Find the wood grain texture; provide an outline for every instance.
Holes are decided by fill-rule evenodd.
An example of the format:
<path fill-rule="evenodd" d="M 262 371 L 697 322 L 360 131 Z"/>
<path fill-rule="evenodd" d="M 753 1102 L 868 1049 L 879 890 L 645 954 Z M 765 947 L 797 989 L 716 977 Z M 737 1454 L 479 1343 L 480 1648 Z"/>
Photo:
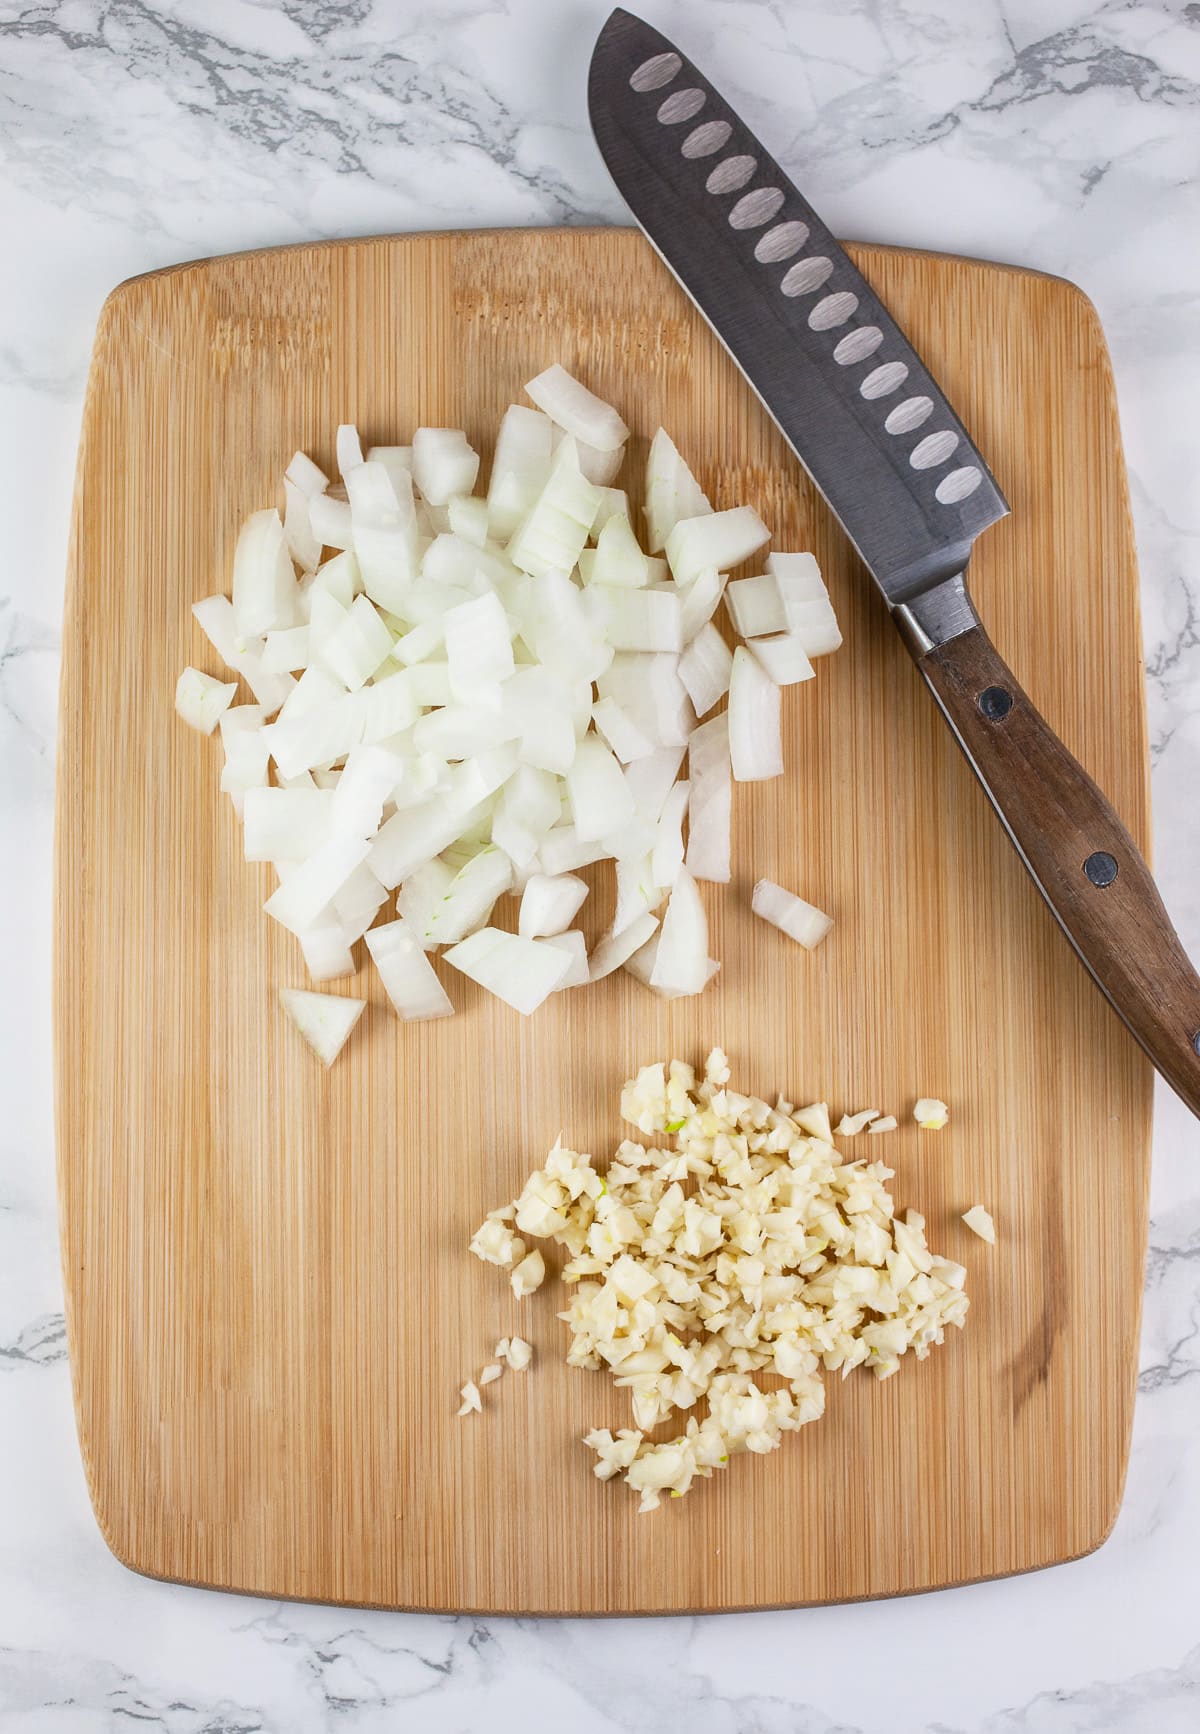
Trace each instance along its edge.
<path fill-rule="evenodd" d="M 1061 925 L 1130 1030 L 1193 1113 L 1200 1113 L 1200 981 L 1173 927 L 1145 861 L 1105 797 L 1044 722 L 980 626 L 923 655 L 917 663 Z M 1107 695 L 1098 687 L 1092 703 L 1103 708 Z"/>
<path fill-rule="evenodd" d="M 141 1572 L 244 1591 L 411 1608 L 594 1613 L 736 1608 L 886 1595 L 1034 1568 L 1090 1550 L 1108 1533 L 1120 1497 L 1132 1410 L 1148 1172 L 1151 1069 L 1083 972 L 1038 897 L 842 536 L 739 374 L 637 233 L 561 231 L 389 238 L 214 260 L 126 283 L 103 310 L 85 414 L 66 620 L 58 838 L 57 1030 L 59 1163 L 69 1331 L 83 1458 L 100 1526 L 117 1556 Z M 370 442 L 405 440 L 417 422 L 461 425 L 486 452 L 503 406 L 553 358 L 614 400 L 633 426 L 631 486 L 659 421 L 673 432 L 717 506 L 750 501 L 776 530 L 776 545 L 816 551 L 847 635 L 813 684 L 785 694 L 788 776 L 735 791 L 735 881 L 705 890 L 721 977 L 702 999 L 660 1004 L 623 973 L 523 1020 L 444 970 L 457 1018 L 404 1029 L 367 972 L 341 987 L 372 1002 L 341 1060 L 327 1076 L 278 1011 L 278 987 L 305 985 L 299 948 L 261 913 L 270 871 L 242 864 L 237 821 L 217 786 L 219 746 L 174 723 L 171 693 L 183 663 L 216 668 L 189 616 L 193 600 L 227 584 L 240 521 L 269 499 L 296 445 L 331 463 L 334 425 L 354 419 Z M 926 1211 L 932 1244 L 970 1266 L 968 1331 L 889 1382 L 833 1379 L 826 1419 L 645 1519 L 627 1489 L 594 1481 L 582 1433 L 629 1423 L 625 1397 L 600 1376 L 566 1369 L 554 1286 L 522 1304 L 464 1246 L 484 1210 L 511 1195 L 562 1127 L 580 1148 L 611 1152 L 621 1080 L 651 1057 L 699 1057 L 720 1039 L 746 1088 L 897 1112 L 902 1129 L 884 1143 L 899 1203 Z M 1014 506 L 979 546 L 971 587 L 1001 651 L 1144 847 L 1147 836 L 1147 759 L 1135 565 L 1109 363 L 1092 307 L 1066 282 L 967 261 L 859 246 L 854 255 L 944 381 Z M 810 957 L 749 915 L 750 885 L 763 873 L 799 890 L 838 918 L 831 938 Z M 536 1343 L 535 1370 L 489 1389 L 485 1416 L 456 1420 L 456 1388 L 515 1327 Z M 947 1133 L 919 1135 L 908 1114 L 917 1094 L 943 1095 L 955 1112 Z M 958 1215 L 979 1200 L 996 1214 L 999 1248 L 974 1241 Z"/>

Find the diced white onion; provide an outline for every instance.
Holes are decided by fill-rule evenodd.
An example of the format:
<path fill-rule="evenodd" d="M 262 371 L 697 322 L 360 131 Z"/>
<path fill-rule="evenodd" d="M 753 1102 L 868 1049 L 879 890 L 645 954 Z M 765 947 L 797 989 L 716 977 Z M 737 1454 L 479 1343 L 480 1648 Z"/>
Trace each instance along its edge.
<path fill-rule="evenodd" d="M 534 874 L 527 882 L 522 897 L 518 921 L 518 933 L 521 938 L 535 939 L 560 934 L 568 928 L 588 895 L 588 886 L 584 881 L 570 874 L 564 874 L 552 878 L 544 874 Z"/>
<path fill-rule="evenodd" d="M 406 1021 L 425 1021 L 453 1015 L 454 1009 L 423 948 L 403 918 L 371 929 L 366 936 L 367 946 L 389 999 L 400 1017 Z"/>
<path fill-rule="evenodd" d="M 747 639 L 782 632 L 787 628 L 788 620 L 779 584 L 773 573 L 735 580 L 726 585 L 725 600 L 735 627 L 741 636 Z"/>
<path fill-rule="evenodd" d="M 732 653 L 718 629 L 710 623 L 701 628 L 681 656 L 678 671 L 697 716 L 705 716 L 728 690 L 732 668 Z"/>
<path fill-rule="evenodd" d="M 769 779 L 782 774 L 781 691 L 745 646 L 739 646 L 734 652 L 730 680 L 728 713 L 731 760 L 734 779 L 743 782 Z"/>
<path fill-rule="evenodd" d="M 625 929 L 607 933 L 593 951 L 590 962 L 590 978 L 592 982 L 598 981 L 620 968 L 648 942 L 659 926 L 658 916 L 645 911 L 633 920 Z"/>
<path fill-rule="evenodd" d="M 571 968 L 572 959 L 569 953 L 538 940 L 528 940 L 495 928 L 483 928 L 444 953 L 445 961 L 523 1015 L 531 1015 L 562 983 Z"/>
<path fill-rule="evenodd" d="M 635 720 L 612 698 L 598 700 L 592 709 L 592 717 L 598 732 L 603 737 L 622 764 L 646 757 L 655 751 L 654 740 L 642 731 Z"/>
<path fill-rule="evenodd" d="M 230 706 L 237 692 L 237 682 L 223 683 L 195 668 L 188 667 L 181 674 L 176 685 L 175 708 L 181 719 L 203 734 L 211 734 L 216 727 L 224 711 Z"/>
<path fill-rule="evenodd" d="M 812 679 L 815 672 L 807 654 L 800 633 L 786 632 L 772 637 L 760 637 L 750 640 L 748 647 L 769 677 L 779 686 L 789 686 Z"/>
<path fill-rule="evenodd" d="M 479 456 L 470 446 L 462 430 L 421 427 L 414 432 L 412 451 L 412 476 L 423 497 L 433 505 L 445 505 L 454 495 L 469 495 L 474 487 L 479 467 Z"/>
<path fill-rule="evenodd" d="M 542 943 L 566 953 L 570 961 L 568 970 L 555 991 L 562 991 L 569 988 L 588 985 L 590 977 L 586 938 L 581 930 L 571 929 L 564 932 L 545 936 Z"/>
<path fill-rule="evenodd" d="M 689 872 L 698 880 L 727 883 L 731 876 L 731 829 L 732 789 L 728 715 L 721 713 L 698 727 L 690 738 L 688 748 L 689 770 L 691 787 L 688 842 L 686 864 Z"/>
<path fill-rule="evenodd" d="M 340 475 L 345 480 L 349 472 L 363 463 L 363 454 L 360 439 L 356 427 L 351 424 L 342 424 L 337 428 L 335 446 L 337 464 Z"/>
<path fill-rule="evenodd" d="M 708 927 L 706 915 L 695 880 L 684 868 L 677 876 L 663 920 L 656 958 L 650 984 L 656 991 L 683 996 L 701 993 L 708 982 Z"/>
<path fill-rule="evenodd" d="M 328 478 L 315 462 L 299 449 L 294 455 L 285 472 L 285 479 L 297 487 L 306 499 L 310 500 L 317 495 L 324 493 L 328 485 Z"/>
<path fill-rule="evenodd" d="M 651 859 L 651 877 L 656 887 L 665 891 L 674 886 L 684 862 L 683 821 L 688 809 L 691 786 L 688 780 L 676 782 L 669 792 L 659 819 Z"/>
<path fill-rule="evenodd" d="M 619 651 L 678 652 L 682 649 L 682 611 L 679 597 L 674 589 L 632 589 L 594 583 L 587 593 L 591 601 L 598 609 L 601 628 L 609 644 Z"/>
<path fill-rule="evenodd" d="M 243 526 L 235 552 L 233 576 L 233 606 L 237 631 L 240 637 L 247 639 L 262 637 L 266 632 L 297 625 L 297 586 L 278 511 L 269 509 L 252 513 Z"/>
<path fill-rule="evenodd" d="M 645 514 L 649 547 L 654 555 L 663 549 L 671 532 L 680 520 L 694 518 L 712 511 L 710 503 L 664 429 L 659 428 L 652 439 L 647 461 Z"/>
<path fill-rule="evenodd" d="M 305 1040 L 327 1067 L 333 1064 L 366 1006 L 365 1000 L 290 989 L 280 989 L 280 1000 L 289 1017 Z"/>
<path fill-rule="evenodd" d="M 559 364 L 555 363 L 525 384 L 526 393 L 540 409 L 569 434 L 601 451 L 612 451 L 622 446 L 629 436 L 629 429 L 616 411 L 571 375 Z"/>
<path fill-rule="evenodd" d="M 814 949 L 826 936 L 834 925 L 832 919 L 820 910 L 770 880 L 762 879 L 755 885 L 752 897 L 752 911 L 807 949 Z"/>
<path fill-rule="evenodd" d="M 676 581 L 683 586 L 690 583 L 708 566 L 725 572 L 742 563 L 769 541 L 770 531 L 752 507 L 744 506 L 681 520 L 672 529 L 666 543 L 666 555 Z"/>
<path fill-rule="evenodd" d="M 566 779 L 575 833 L 581 842 L 599 839 L 617 830 L 634 816 L 634 804 L 618 762 L 608 747 L 597 737 L 588 736 L 580 743 Z"/>

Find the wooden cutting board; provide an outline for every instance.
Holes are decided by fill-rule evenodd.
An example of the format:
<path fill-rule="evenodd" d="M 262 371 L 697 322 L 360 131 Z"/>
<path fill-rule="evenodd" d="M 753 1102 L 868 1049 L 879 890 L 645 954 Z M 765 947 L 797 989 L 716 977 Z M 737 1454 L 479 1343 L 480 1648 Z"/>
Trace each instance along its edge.
<path fill-rule="evenodd" d="M 574 1613 L 732 1609 L 896 1594 L 1040 1567 L 1096 1548 L 1115 1519 L 1129 1442 L 1146 1218 L 1152 1075 L 1055 930 L 941 722 L 857 562 L 749 388 L 637 233 L 560 231 L 396 237 L 217 259 L 134 280 L 114 292 L 100 322 L 85 415 L 66 618 L 57 874 L 58 1133 L 68 1320 L 81 1444 L 100 1527 L 119 1559 L 148 1574 L 261 1594 L 433 1610 Z M 754 504 L 784 547 L 816 550 L 845 629 L 845 648 L 785 699 L 787 778 L 736 789 L 734 883 L 705 889 L 721 976 L 704 998 L 661 1004 L 623 972 L 523 1019 L 445 970 L 456 1019 L 402 1028 L 369 973 L 335 987 L 371 1001 L 351 1044 L 328 1076 L 279 1012 L 278 988 L 307 985 L 297 945 L 260 913 L 270 869 L 243 865 L 237 823 L 218 787 L 220 749 L 173 719 L 173 683 L 185 662 L 218 670 L 189 613 L 193 600 L 229 584 L 235 535 L 300 445 L 329 467 L 335 424 L 356 421 L 368 442 L 406 442 L 417 423 L 461 425 L 486 454 L 502 408 L 554 358 L 618 404 L 635 430 L 627 480 L 637 496 L 648 436 L 663 422 L 717 506 Z M 501 1274 L 465 1253 L 484 1211 L 511 1196 L 559 1133 L 605 1157 L 619 1138 L 618 1088 L 639 1063 L 674 1054 L 698 1060 L 719 1039 L 745 1088 L 897 1113 L 901 1130 L 870 1149 L 895 1164 L 897 1201 L 926 1212 L 932 1244 L 970 1267 L 968 1330 L 891 1381 L 831 1378 L 826 1419 L 644 1518 L 627 1488 L 595 1481 L 581 1434 L 630 1423 L 626 1397 L 601 1376 L 565 1368 L 557 1284 L 518 1306 Z M 972 261 L 860 246 L 853 254 L 926 356 L 993 465 L 1014 511 L 979 543 L 971 585 L 1002 654 L 1145 847 L 1148 765 L 1135 560 L 1109 361 L 1092 306 L 1067 282 Z M 837 917 L 828 943 L 809 956 L 749 916 L 749 890 L 762 873 L 797 889 Z M 536 1343 L 535 1369 L 489 1389 L 484 1416 L 456 1420 L 457 1388 L 514 1328 Z M 923 1092 L 953 1104 L 947 1132 L 918 1134 L 909 1110 Z M 1000 1244 L 987 1249 L 958 1220 L 977 1201 L 995 1213 Z"/>

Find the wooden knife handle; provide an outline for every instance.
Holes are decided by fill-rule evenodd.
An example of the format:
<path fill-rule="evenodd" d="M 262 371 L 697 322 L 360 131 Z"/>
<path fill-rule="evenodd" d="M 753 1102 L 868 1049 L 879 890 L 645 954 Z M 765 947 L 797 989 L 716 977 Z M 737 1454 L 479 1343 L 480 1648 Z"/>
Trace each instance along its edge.
<path fill-rule="evenodd" d="M 1027 697 L 981 627 L 974 627 L 916 656 L 918 666 L 1041 893 L 1080 958 L 1151 1060 L 1193 1113 L 1200 1114 L 1200 982 L 1171 923 L 1146 862 L 1105 796 L 1063 745 Z"/>

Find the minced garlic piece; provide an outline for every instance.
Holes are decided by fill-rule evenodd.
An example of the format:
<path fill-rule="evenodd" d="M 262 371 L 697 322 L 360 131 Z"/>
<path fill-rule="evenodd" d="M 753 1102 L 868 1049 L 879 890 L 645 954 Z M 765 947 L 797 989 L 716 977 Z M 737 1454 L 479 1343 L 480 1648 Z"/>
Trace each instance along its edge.
<path fill-rule="evenodd" d="M 980 1238 L 993 1246 L 996 1242 L 995 1225 L 990 1213 L 981 1205 L 976 1205 L 962 1215 L 962 1221 Z"/>
<path fill-rule="evenodd" d="M 469 1381 L 459 1390 L 462 1403 L 456 1414 L 461 1417 L 473 1412 L 481 1412 L 482 1406 L 480 1391 L 473 1381 Z"/>
<path fill-rule="evenodd" d="M 519 1337 L 514 1337 L 509 1340 L 506 1358 L 511 1369 L 515 1371 L 522 1371 L 527 1369 L 531 1363 L 533 1351 L 530 1343 Z"/>
<path fill-rule="evenodd" d="M 874 1121 L 880 1117 L 880 1110 L 869 1109 L 850 1115 L 844 1114 L 835 1131 L 837 1135 L 846 1136 L 855 1136 L 860 1133 Z"/>
<path fill-rule="evenodd" d="M 912 1115 L 922 1130 L 942 1130 L 948 1122 L 949 1112 L 947 1105 L 938 1099 L 932 1098 L 921 1098 L 915 1104 Z"/>
<path fill-rule="evenodd" d="M 568 1364 L 591 1369 L 609 1368 L 616 1385 L 628 1391 L 635 1427 L 589 1434 L 600 1479 L 623 1475 L 649 1512 L 666 1492 L 677 1497 L 740 1452 L 767 1453 L 825 1409 L 823 1374 L 868 1366 L 878 1379 L 892 1376 L 907 1352 L 922 1360 L 950 1326 L 963 1326 L 968 1306 L 963 1268 L 929 1251 L 923 1217 L 911 1208 L 899 1219 L 886 1185 L 893 1172 L 883 1162 L 846 1161 L 834 1146 L 824 1103 L 790 1113 L 729 1088 L 729 1061 L 715 1049 L 699 1082 L 691 1065 L 648 1065 L 623 1087 L 622 1114 L 653 1142 L 623 1141 L 602 1177 L 586 1156 L 556 1145 L 514 1205 L 495 1218 L 557 1243 L 566 1251 Z M 511 1270 L 513 1288 L 520 1295 L 541 1283 L 545 1266 L 535 1250 Z M 703 1400 L 708 1404 L 704 1421 L 689 1415 L 681 1433 L 670 1441 L 650 1441 L 647 1432 Z M 779 1376 L 784 1387 L 765 1392 L 755 1380 L 759 1373 Z M 516 1367 L 519 1339 L 509 1340 L 507 1360 Z"/>
<path fill-rule="evenodd" d="M 524 1258 L 511 1272 L 511 1281 L 514 1293 L 520 1298 L 525 1298 L 536 1290 L 545 1279 L 545 1265 L 541 1253 L 535 1249 Z"/>
<path fill-rule="evenodd" d="M 868 1134 L 878 1134 L 896 1130 L 898 1125 L 895 1115 L 887 1115 L 876 1120 L 867 1127 Z"/>
<path fill-rule="evenodd" d="M 490 1363 L 482 1369 L 479 1380 L 479 1386 L 486 1386 L 500 1378 L 503 1370 L 502 1366 L 498 1363 Z"/>

